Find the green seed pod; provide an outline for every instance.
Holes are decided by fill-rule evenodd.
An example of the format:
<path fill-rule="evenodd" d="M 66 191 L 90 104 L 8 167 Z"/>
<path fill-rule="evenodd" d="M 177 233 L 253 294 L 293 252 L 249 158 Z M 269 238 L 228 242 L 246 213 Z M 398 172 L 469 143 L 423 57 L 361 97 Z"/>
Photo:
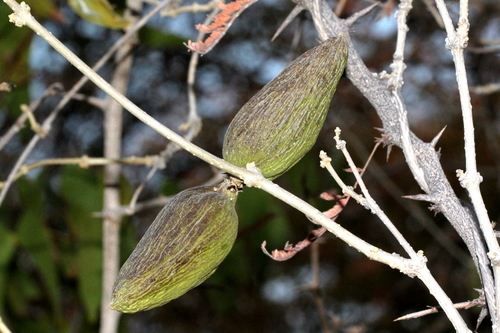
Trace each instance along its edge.
<path fill-rule="evenodd" d="M 313 146 L 323 125 L 338 82 L 344 70 L 347 61 L 348 47 L 345 35 L 341 35 L 337 38 L 331 38 L 308 51 L 299 57 L 274 79 L 265 86 L 242 107 L 229 126 L 224 138 L 223 149 L 223 158 L 227 161 L 238 166 L 245 168 L 248 163 L 254 162 L 266 178 L 273 179 L 283 174 L 299 161 Z"/>
<path fill-rule="evenodd" d="M 204 186 L 188 189 L 177 194 L 161 211 L 120 270 L 114 286 L 110 308 L 127 313 L 137 312 L 160 306 L 184 294 L 207 279 L 229 253 L 236 239 L 238 222 L 235 206 L 237 191 L 227 180 L 218 187 Z"/>

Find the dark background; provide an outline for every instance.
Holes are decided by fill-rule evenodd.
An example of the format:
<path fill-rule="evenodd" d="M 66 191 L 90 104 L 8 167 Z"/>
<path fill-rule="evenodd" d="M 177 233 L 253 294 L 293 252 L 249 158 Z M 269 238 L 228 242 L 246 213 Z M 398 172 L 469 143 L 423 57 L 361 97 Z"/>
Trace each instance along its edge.
<path fill-rule="evenodd" d="M 97 332 L 99 319 L 101 259 L 101 219 L 92 216 L 102 205 L 102 167 L 51 166 L 37 169 L 15 182 L 0 210 L 0 315 L 13 332 Z M 121 317 L 120 332 L 321 332 L 321 327 L 314 294 L 310 247 L 286 262 L 275 262 L 263 254 L 259 245 L 266 239 L 269 250 L 282 249 L 286 241 L 297 244 L 315 227 L 306 217 L 264 192 L 247 187 L 238 199 L 239 235 L 232 252 L 207 282 L 159 309 Z M 271 37 L 295 5 L 291 1 L 260 0 L 239 17 L 219 44 L 200 60 L 195 87 L 203 129 L 194 142 L 219 157 L 225 129 L 239 108 L 293 59 L 316 44 L 318 39 L 309 14 L 302 12 L 273 43 Z M 408 321 L 392 322 L 395 318 L 437 304 L 423 284 L 362 255 L 327 233 L 316 242 L 320 263 L 320 293 L 327 316 L 334 332 L 453 332 L 452 326 L 442 313 Z M 422 1 L 415 1 L 409 17 L 403 94 L 408 108 L 411 129 L 423 140 L 430 141 L 444 126 L 448 126 L 439 143 L 442 165 L 459 197 L 467 201 L 467 195 L 456 180 L 455 169 L 464 168 L 463 127 L 452 59 L 444 44 L 445 34 Z M 480 284 L 472 262 L 461 240 L 443 217 L 428 210 L 428 204 L 400 198 L 404 195 L 420 193 L 398 147 L 393 149 L 387 161 L 387 150 L 379 148 L 364 178 L 372 196 L 415 248 L 424 251 L 433 275 L 455 303 L 476 298 Z M 185 121 L 188 112 L 186 80 L 190 55 L 183 43 L 196 38 L 195 24 L 204 22 L 207 13 L 185 13 L 173 18 L 155 18 L 140 34 L 129 86 L 128 98 L 173 130 Z M 324 211 L 332 206 L 318 197 L 325 190 L 340 190 L 325 170 L 319 167 L 318 151 L 326 150 L 346 182 L 353 184 L 353 176 L 341 170 L 348 166 L 333 142 L 333 131 L 338 125 L 358 166 L 362 167 L 374 146 L 381 124 L 370 104 L 345 77 L 340 82 L 320 138 L 310 154 L 275 182 Z M 0 5 L 0 80 L 14 84 L 12 93 L 0 92 L 0 135 L 9 129 L 20 114 L 19 105 L 39 98 L 48 85 L 59 81 L 67 91 L 82 75 L 27 28 L 17 28 L 8 22 L 9 7 Z M 72 100 L 60 114 L 49 135 L 37 145 L 26 163 L 48 158 L 102 156 L 102 111 L 86 102 Z M 32 1 L 33 13 L 51 32 L 88 63 L 93 65 L 121 34 L 80 19 L 64 2 Z M 470 86 L 497 83 L 499 75 L 500 6 L 497 1 L 470 1 L 470 40 L 466 58 Z M 472 94 L 476 133 L 478 168 L 484 179 L 481 189 L 491 220 L 496 221 L 499 215 L 499 92 L 485 95 Z M 351 26 L 351 36 L 368 67 L 375 72 L 390 71 L 396 36 L 393 2 L 389 1 Z M 207 164 L 185 152 L 177 152 L 162 171 L 155 176 L 141 196 L 141 201 L 175 193 L 209 180 L 214 173 Z M 351 201 L 336 221 L 365 240 L 389 252 L 404 253 L 376 217 Z M 124 117 L 123 156 L 157 155 L 169 142 L 127 113 Z M 124 261 L 161 207 L 156 207 L 124 219 L 122 231 L 122 257 Z M 0 178 L 5 179 L 32 133 L 27 126 L 0 153 Z M 124 205 L 149 171 L 147 167 L 124 166 L 121 185 Z M 58 94 L 45 100 L 35 114 L 42 122 L 62 96 Z M 370 4 L 363 1 L 349 0 L 340 17 L 346 18 Z M 461 310 L 470 327 L 474 327 L 480 309 Z M 103 93 L 88 83 L 81 93 L 103 97 Z M 98 73 L 109 79 L 114 66 L 108 65 Z M 448 1 L 451 14 L 456 18 L 458 1 Z M 488 318 L 479 332 L 490 332 Z M 300 34 L 297 46 L 292 43 L 295 34 Z M 491 43 L 494 52 L 483 49 Z"/>

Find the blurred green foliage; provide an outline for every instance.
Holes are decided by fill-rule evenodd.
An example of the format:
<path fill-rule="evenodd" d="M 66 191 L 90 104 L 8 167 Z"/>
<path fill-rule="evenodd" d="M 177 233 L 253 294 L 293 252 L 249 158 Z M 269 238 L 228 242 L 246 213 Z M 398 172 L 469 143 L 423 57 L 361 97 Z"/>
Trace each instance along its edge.
<path fill-rule="evenodd" d="M 106 0 L 69 0 L 68 3 L 71 8 L 79 15 L 83 18 L 91 22 L 113 29 L 124 29 L 131 23 L 117 13 L 115 11 L 112 5 Z"/>

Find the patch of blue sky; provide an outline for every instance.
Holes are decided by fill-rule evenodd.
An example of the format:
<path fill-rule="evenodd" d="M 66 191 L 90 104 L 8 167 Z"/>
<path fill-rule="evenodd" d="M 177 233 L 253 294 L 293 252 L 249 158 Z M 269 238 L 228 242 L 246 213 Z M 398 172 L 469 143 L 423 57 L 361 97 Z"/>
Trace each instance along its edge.
<path fill-rule="evenodd" d="M 262 289 L 262 293 L 265 299 L 278 304 L 285 305 L 290 303 L 298 297 L 297 286 L 293 278 L 288 276 L 280 276 L 267 281 L 264 285 Z"/>
<path fill-rule="evenodd" d="M 197 30 L 195 29 L 192 17 L 192 13 L 182 13 L 174 18 L 168 17 L 163 17 L 160 15 L 156 15 L 149 21 L 147 25 L 155 28 L 164 31 L 178 35 L 187 39 L 194 39 L 197 34 Z"/>
<path fill-rule="evenodd" d="M 44 39 L 37 35 L 35 35 L 30 49 L 29 60 L 30 69 L 44 71 L 50 71 L 51 73 L 60 74 L 64 70 L 65 66 L 69 65 L 68 61 L 50 46 Z M 49 30 L 57 39 L 61 33 L 60 26 L 53 24 L 49 21 L 45 25 L 45 29 Z M 72 42 L 65 45 L 73 51 L 78 48 Z"/>
<path fill-rule="evenodd" d="M 203 96 L 198 98 L 197 109 L 199 115 L 204 118 L 217 118 L 225 115 L 231 112 L 236 111 L 232 108 L 236 103 L 236 98 L 237 96 L 233 93 L 221 90 L 216 93 L 212 94 L 207 97 Z"/>
<path fill-rule="evenodd" d="M 397 32 L 397 23 L 393 15 L 389 15 L 384 17 L 381 19 L 373 23 L 370 27 L 369 32 L 372 37 L 378 40 L 386 40 L 393 37 Z"/>
<path fill-rule="evenodd" d="M 256 81 L 261 84 L 266 84 L 277 76 L 281 73 L 286 66 L 284 59 L 271 58 L 264 61 L 259 68 L 259 72 Z"/>
<path fill-rule="evenodd" d="M 412 65 L 407 68 L 405 72 L 405 76 L 410 78 L 410 79 L 415 85 L 419 86 L 423 86 L 430 83 L 434 79 L 434 75 L 430 68 L 428 66 L 420 65 Z"/>
<path fill-rule="evenodd" d="M 82 154 L 82 152 L 87 152 L 90 148 L 102 135 L 102 130 L 99 125 L 102 121 L 102 117 L 99 113 L 93 112 L 89 112 L 85 114 L 74 114 L 66 120 L 63 126 L 63 131 L 67 133 L 68 136 L 76 136 L 79 147 L 77 149 L 76 154 Z"/>
<path fill-rule="evenodd" d="M 250 41 L 242 40 L 243 41 L 234 42 L 227 46 L 229 52 L 225 52 L 227 56 L 226 60 L 231 63 L 242 71 L 248 73 L 256 71 L 262 64 L 265 59 L 265 55 L 259 49 L 256 44 Z"/>
<path fill-rule="evenodd" d="M 209 93 L 214 92 L 222 88 L 223 84 L 222 83 L 222 77 L 220 71 L 218 67 L 213 65 L 206 65 L 199 69 L 197 73 L 197 84 L 205 91 Z"/>
<path fill-rule="evenodd" d="M 496 18 L 491 20 L 482 31 L 481 37 L 487 40 L 493 41 L 497 41 L 499 39 L 500 23 L 500 18 Z"/>

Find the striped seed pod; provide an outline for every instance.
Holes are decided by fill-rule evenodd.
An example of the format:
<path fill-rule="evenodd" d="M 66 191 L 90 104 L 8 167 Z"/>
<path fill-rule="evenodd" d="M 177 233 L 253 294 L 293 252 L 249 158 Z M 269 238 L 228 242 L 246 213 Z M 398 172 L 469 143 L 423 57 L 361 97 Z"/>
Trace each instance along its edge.
<path fill-rule="evenodd" d="M 120 270 L 113 289 L 111 308 L 122 312 L 131 313 L 146 310 L 160 306 L 184 294 L 204 281 L 212 274 L 230 251 L 236 239 L 238 222 L 235 206 L 237 191 L 227 180 L 217 187 L 205 186 L 190 188 L 179 193 L 163 208 Z"/>
<path fill-rule="evenodd" d="M 223 149 L 223 157 L 226 161 L 244 168 L 249 163 L 254 162 L 266 178 L 273 179 L 283 174 L 299 161 L 312 147 L 316 141 L 324 122 L 338 82 L 343 72 L 347 61 L 348 51 L 348 44 L 345 36 L 341 35 L 336 38 L 331 38 L 308 51 L 299 57 L 274 79 L 265 86 L 242 107 L 230 124 L 224 138 Z"/>

